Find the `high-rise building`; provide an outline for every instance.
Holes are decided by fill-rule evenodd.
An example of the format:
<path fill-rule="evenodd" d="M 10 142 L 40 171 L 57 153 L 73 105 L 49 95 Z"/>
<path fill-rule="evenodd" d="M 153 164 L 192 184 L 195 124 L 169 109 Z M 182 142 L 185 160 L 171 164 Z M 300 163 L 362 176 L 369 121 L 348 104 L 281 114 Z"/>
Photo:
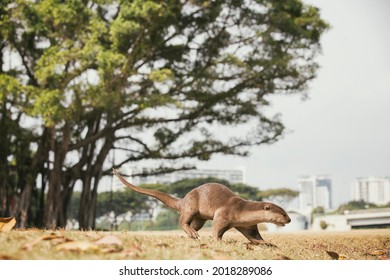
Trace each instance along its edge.
<path fill-rule="evenodd" d="M 299 198 L 299 208 L 304 211 L 310 211 L 317 207 L 322 207 L 326 210 L 331 208 L 331 180 L 329 176 L 323 175 L 312 175 L 308 176 L 301 176 L 298 178 Z"/>
<path fill-rule="evenodd" d="M 386 204 L 390 202 L 390 178 L 376 177 L 366 177 L 362 178 L 358 178 L 353 182 L 352 187 L 352 199 L 357 201 L 362 200 L 366 202 L 374 203 L 380 205 Z"/>
<path fill-rule="evenodd" d="M 230 183 L 236 184 L 237 183 L 245 183 L 245 168 L 239 168 L 237 169 L 201 169 L 187 170 L 164 174 L 147 176 L 148 177 L 139 177 L 137 176 L 131 179 L 133 183 L 138 184 L 154 184 L 158 183 L 163 184 L 168 184 L 185 179 L 206 178 L 210 177 L 227 180 Z M 131 176 L 131 174 L 139 173 L 141 172 L 130 167 L 126 167 L 124 173 Z"/>

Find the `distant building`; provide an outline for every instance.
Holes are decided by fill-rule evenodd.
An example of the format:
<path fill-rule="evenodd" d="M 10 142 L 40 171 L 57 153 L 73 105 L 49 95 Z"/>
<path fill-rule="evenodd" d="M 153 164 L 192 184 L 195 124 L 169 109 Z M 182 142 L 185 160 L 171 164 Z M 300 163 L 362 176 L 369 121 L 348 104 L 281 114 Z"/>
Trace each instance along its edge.
<path fill-rule="evenodd" d="M 328 215 L 318 216 L 314 218 L 313 224 L 311 230 L 319 230 L 342 231 L 354 229 L 381 228 L 390 228 L 390 208 L 374 208 L 376 209 L 371 209 L 355 210 L 345 211 L 344 214 L 336 215 Z"/>
<path fill-rule="evenodd" d="M 322 207 L 326 210 L 331 208 L 331 180 L 329 176 L 323 175 L 311 175 L 309 176 L 301 176 L 298 178 L 299 200 L 299 209 L 307 213 L 312 211 L 311 210 L 318 207 Z"/>
<path fill-rule="evenodd" d="M 137 177 L 130 179 L 136 184 L 154 184 L 158 183 L 163 184 L 169 184 L 185 179 L 205 178 L 212 177 L 226 180 L 230 183 L 236 184 L 237 183 L 245 183 L 245 171 L 244 167 L 239 169 L 233 169 L 229 170 L 219 169 L 199 169 L 179 171 L 165 174 L 148 176 L 146 177 Z M 130 168 L 126 168 L 126 174 L 131 175 L 139 172 L 135 170 Z"/>
<path fill-rule="evenodd" d="M 379 205 L 383 205 L 390 202 L 390 178 L 372 177 L 366 177 L 362 178 L 358 178 L 353 182 L 352 187 L 352 199 L 357 201 L 361 200 Z"/>
<path fill-rule="evenodd" d="M 170 173 L 161 175 L 151 176 L 140 178 L 140 183 L 172 183 L 181 180 L 190 178 L 191 179 L 212 177 L 226 180 L 231 183 L 244 183 L 244 170 L 240 169 L 234 170 L 229 170 L 207 169 L 195 169 L 193 170 L 188 170 Z"/>

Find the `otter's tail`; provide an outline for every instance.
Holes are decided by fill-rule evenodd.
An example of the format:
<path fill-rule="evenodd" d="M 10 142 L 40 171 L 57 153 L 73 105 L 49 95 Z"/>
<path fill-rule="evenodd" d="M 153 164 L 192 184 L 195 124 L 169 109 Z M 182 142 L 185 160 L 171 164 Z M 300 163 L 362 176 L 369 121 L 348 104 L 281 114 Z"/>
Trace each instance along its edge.
<path fill-rule="evenodd" d="M 134 185 L 129 182 L 120 175 L 116 169 L 113 169 L 113 174 L 117 176 L 120 181 L 126 186 L 136 192 L 154 197 L 162 202 L 168 207 L 179 212 L 180 212 L 179 205 L 179 199 L 172 196 L 166 193 L 161 192 L 159 191 L 141 188 Z"/>

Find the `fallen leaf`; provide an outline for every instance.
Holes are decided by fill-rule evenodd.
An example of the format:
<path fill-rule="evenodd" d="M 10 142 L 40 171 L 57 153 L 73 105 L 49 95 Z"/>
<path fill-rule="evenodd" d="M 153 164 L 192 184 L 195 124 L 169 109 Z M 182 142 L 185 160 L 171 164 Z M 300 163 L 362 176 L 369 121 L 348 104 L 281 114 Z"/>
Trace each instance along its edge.
<path fill-rule="evenodd" d="M 99 247 L 95 244 L 91 242 L 85 241 L 70 241 L 72 242 L 68 242 L 55 246 L 56 250 L 61 251 L 69 251 L 78 252 L 95 251 L 99 251 Z"/>
<path fill-rule="evenodd" d="M 16 219 L 13 217 L 9 217 L 7 218 L 0 218 L 0 232 L 5 232 L 9 231 L 14 227 L 16 223 Z"/>
<path fill-rule="evenodd" d="M 165 243 L 157 243 L 156 246 L 159 247 L 167 248 L 171 247 L 169 244 Z"/>
<path fill-rule="evenodd" d="M 276 258 L 273 259 L 276 260 L 290 260 L 292 259 L 284 255 L 278 254 Z"/>
<path fill-rule="evenodd" d="M 13 256 L 5 255 L 0 255 L 0 260 L 16 260 L 16 258 L 11 257 Z"/>
<path fill-rule="evenodd" d="M 378 255 L 378 260 L 390 260 L 390 255 L 380 255 L 379 257 Z"/>
<path fill-rule="evenodd" d="M 379 249 L 381 250 L 375 250 L 367 253 L 368 255 L 379 256 L 386 254 L 386 251 L 384 250 Z"/>
<path fill-rule="evenodd" d="M 122 251 L 123 249 L 121 240 L 116 236 L 112 235 L 108 235 L 108 236 L 103 237 L 93 242 L 96 244 L 97 244 L 102 247 L 104 247 L 100 249 L 101 254 L 102 253 L 113 253 Z"/>
<path fill-rule="evenodd" d="M 41 236 L 43 237 L 37 238 L 40 240 L 50 240 L 62 238 L 66 239 L 65 238 L 63 235 L 58 235 L 54 233 L 50 233 L 52 234 Z"/>
<path fill-rule="evenodd" d="M 67 238 L 62 235 L 57 235 L 56 233 L 52 233 L 50 234 L 39 237 L 30 243 L 27 244 L 22 247 L 21 249 L 25 250 L 30 251 L 32 250 L 33 246 L 42 241 L 56 240 L 60 240 L 59 239 L 64 242 L 68 242 L 73 240 Z"/>
<path fill-rule="evenodd" d="M 326 251 L 327 254 L 334 260 L 338 260 L 339 258 L 339 254 L 335 252 L 331 251 Z"/>
<path fill-rule="evenodd" d="M 334 260 L 348 260 L 349 258 L 347 256 L 340 254 L 337 253 L 332 251 L 326 251 L 329 256 Z"/>
<path fill-rule="evenodd" d="M 348 260 L 348 257 L 344 255 L 339 255 L 338 260 Z"/>
<path fill-rule="evenodd" d="M 122 246 L 122 242 L 121 241 L 118 237 L 113 235 L 109 235 L 101 238 L 95 241 L 94 243 L 101 245 L 111 245 Z"/>

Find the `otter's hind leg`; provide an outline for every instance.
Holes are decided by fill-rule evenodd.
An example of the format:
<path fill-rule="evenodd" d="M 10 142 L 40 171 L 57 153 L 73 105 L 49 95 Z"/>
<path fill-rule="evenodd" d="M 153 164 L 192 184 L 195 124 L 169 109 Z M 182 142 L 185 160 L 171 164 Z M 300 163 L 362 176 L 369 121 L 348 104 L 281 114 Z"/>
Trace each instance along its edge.
<path fill-rule="evenodd" d="M 239 226 L 235 227 L 238 231 L 242 233 L 251 243 L 258 245 L 265 245 L 273 247 L 275 247 L 277 246 L 273 244 L 265 241 L 264 240 L 261 236 L 258 229 L 257 225 L 253 225 L 251 226 Z"/>
<path fill-rule="evenodd" d="M 242 233 L 247 239 L 253 243 L 255 243 L 262 242 L 263 240 L 258 230 L 257 225 L 254 225 L 246 227 L 244 226 L 239 226 L 235 227 L 238 231 Z"/>
<path fill-rule="evenodd" d="M 216 214 L 215 212 L 213 223 L 213 238 L 218 241 L 220 241 L 225 232 L 231 228 L 228 221 L 223 218 L 222 212 L 217 212 Z"/>

